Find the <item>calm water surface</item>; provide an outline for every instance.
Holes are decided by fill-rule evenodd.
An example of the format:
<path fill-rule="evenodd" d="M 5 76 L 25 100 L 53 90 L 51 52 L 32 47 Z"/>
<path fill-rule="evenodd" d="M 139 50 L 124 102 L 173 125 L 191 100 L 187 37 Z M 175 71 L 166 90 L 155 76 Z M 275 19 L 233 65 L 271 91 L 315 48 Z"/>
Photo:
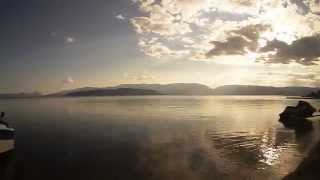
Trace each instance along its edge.
<path fill-rule="evenodd" d="M 16 147 L 12 155 L 14 160 L 11 165 L 10 171 L 15 173 L 15 179 L 48 179 L 63 179 L 124 180 L 128 179 L 149 180 L 171 180 L 181 179 L 185 180 L 228 179 L 279 179 L 294 169 L 312 146 L 319 138 L 319 124 L 314 122 L 315 131 L 302 135 L 284 128 L 278 122 L 278 114 L 288 105 L 295 105 L 298 100 L 288 100 L 283 97 L 263 96 L 252 97 L 220 96 L 189 97 L 181 96 L 150 96 L 148 97 L 117 97 L 95 98 L 65 98 L 0 100 L 0 110 L 7 112 L 9 121 L 16 130 Z M 320 107 L 320 101 L 309 100 L 315 107 Z"/>

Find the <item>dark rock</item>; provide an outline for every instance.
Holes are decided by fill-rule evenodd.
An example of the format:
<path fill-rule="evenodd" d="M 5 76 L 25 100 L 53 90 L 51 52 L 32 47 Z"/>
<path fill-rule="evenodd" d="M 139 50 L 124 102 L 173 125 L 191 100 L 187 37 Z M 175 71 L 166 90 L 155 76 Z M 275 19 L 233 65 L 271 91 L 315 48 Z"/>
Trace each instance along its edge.
<path fill-rule="evenodd" d="M 279 121 L 287 128 L 295 129 L 298 132 L 306 132 L 313 129 L 313 126 L 311 121 L 305 118 L 303 118 L 295 116 L 289 116 L 285 118 L 280 118 L 280 120 Z"/>
<path fill-rule="evenodd" d="M 312 117 L 314 112 L 316 112 L 316 109 L 311 105 L 307 102 L 303 101 L 299 101 L 297 106 L 293 107 L 294 106 L 287 106 L 285 110 L 281 113 L 280 114 L 280 118 L 289 118 L 293 116 L 297 117 L 304 118 Z"/>
<path fill-rule="evenodd" d="M 313 125 L 312 121 L 311 121 L 307 119 L 301 119 L 297 122 L 299 122 L 294 128 L 296 132 L 297 135 L 302 135 L 312 130 L 313 130 Z"/>
<path fill-rule="evenodd" d="M 301 132 L 305 132 L 310 130 L 313 129 L 312 124 L 313 123 L 305 118 L 312 117 L 314 112 L 316 112 L 316 109 L 311 105 L 307 102 L 303 101 L 299 101 L 298 105 L 294 107 L 292 106 L 288 106 L 283 112 L 279 114 L 280 118 L 279 121 L 284 124 L 285 127 L 294 129 L 297 131 Z"/>
<path fill-rule="evenodd" d="M 283 123 L 284 123 L 288 120 L 285 119 L 290 119 L 296 117 L 297 117 L 298 111 L 296 107 L 291 106 L 287 106 L 283 112 L 279 114 L 280 118 L 280 120 L 279 121 Z M 290 122 L 286 122 L 290 125 L 292 123 Z"/>
<path fill-rule="evenodd" d="M 308 117 L 312 117 L 313 113 L 317 111 L 316 110 L 312 105 L 307 102 L 303 101 L 299 101 L 297 106 L 296 107 L 298 110 L 298 115 L 299 117 L 303 117 L 307 118 Z"/>

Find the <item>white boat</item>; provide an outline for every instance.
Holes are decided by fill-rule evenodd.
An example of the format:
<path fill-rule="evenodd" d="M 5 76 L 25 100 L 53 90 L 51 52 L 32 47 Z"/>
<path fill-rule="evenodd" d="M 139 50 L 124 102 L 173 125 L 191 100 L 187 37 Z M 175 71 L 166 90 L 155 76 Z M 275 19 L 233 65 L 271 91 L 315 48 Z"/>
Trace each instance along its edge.
<path fill-rule="evenodd" d="M 14 129 L 12 128 L 7 127 L 6 125 L 0 124 L 0 153 L 3 153 L 11 150 L 14 149 L 14 143 L 15 145 L 14 136 Z"/>

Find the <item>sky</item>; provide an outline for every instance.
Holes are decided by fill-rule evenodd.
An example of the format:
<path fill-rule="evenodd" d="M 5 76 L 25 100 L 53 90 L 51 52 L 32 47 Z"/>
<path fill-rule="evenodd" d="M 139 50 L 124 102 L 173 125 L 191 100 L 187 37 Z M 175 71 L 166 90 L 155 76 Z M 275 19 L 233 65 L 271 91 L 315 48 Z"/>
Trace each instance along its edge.
<path fill-rule="evenodd" d="M 126 83 L 200 83 L 213 87 L 230 84 L 286 86 L 320 86 L 320 70 L 319 66 L 320 54 L 320 0 L 0 0 L 0 93 L 37 91 L 48 93 L 72 88 L 92 86 L 103 87 Z"/>

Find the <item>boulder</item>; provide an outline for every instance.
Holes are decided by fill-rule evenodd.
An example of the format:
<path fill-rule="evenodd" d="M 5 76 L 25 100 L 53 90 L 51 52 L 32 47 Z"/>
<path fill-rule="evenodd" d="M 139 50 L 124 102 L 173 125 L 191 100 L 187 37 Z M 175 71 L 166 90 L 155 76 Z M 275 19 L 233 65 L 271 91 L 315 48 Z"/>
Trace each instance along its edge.
<path fill-rule="evenodd" d="M 316 108 L 313 107 L 310 103 L 303 101 L 299 101 L 297 106 L 296 107 L 298 110 L 298 115 L 299 117 L 303 117 L 307 118 L 308 117 L 312 117 L 313 113 L 317 111 Z"/>
<path fill-rule="evenodd" d="M 302 132 L 300 133 L 307 132 L 313 129 L 313 126 L 311 121 L 305 118 L 294 116 L 290 116 L 285 118 L 280 118 L 280 120 L 279 121 L 287 128 L 295 129 L 298 132 Z"/>
<path fill-rule="evenodd" d="M 287 118 L 293 116 L 299 117 L 301 118 L 305 118 L 312 117 L 314 112 L 316 112 L 316 109 L 311 105 L 307 102 L 303 101 L 299 101 L 297 106 L 287 106 L 285 110 L 281 113 L 280 114 L 280 118 Z"/>
<path fill-rule="evenodd" d="M 298 112 L 299 113 L 297 108 L 292 106 L 287 106 L 283 112 L 279 114 L 280 118 L 280 122 L 281 121 L 285 119 L 286 119 L 293 117 L 297 117 Z"/>
<path fill-rule="evenodd" d="M 307 102 L 303 101 L 299 101 L 298 105 L 294 107 L 295 106 L 288 106 L 283 112 L 279 114 L 280 118 L 279 121 L 284 124 L 284 126 L 288 128 L 292 128 L 298 130 L 308 131 L 308 130 L 312 129 L 312 125 L 311 121 L 310 121 L 305 118 L 312 117 L 314 112 L 316 112 L 316 109 L 311 105 Z"/>

